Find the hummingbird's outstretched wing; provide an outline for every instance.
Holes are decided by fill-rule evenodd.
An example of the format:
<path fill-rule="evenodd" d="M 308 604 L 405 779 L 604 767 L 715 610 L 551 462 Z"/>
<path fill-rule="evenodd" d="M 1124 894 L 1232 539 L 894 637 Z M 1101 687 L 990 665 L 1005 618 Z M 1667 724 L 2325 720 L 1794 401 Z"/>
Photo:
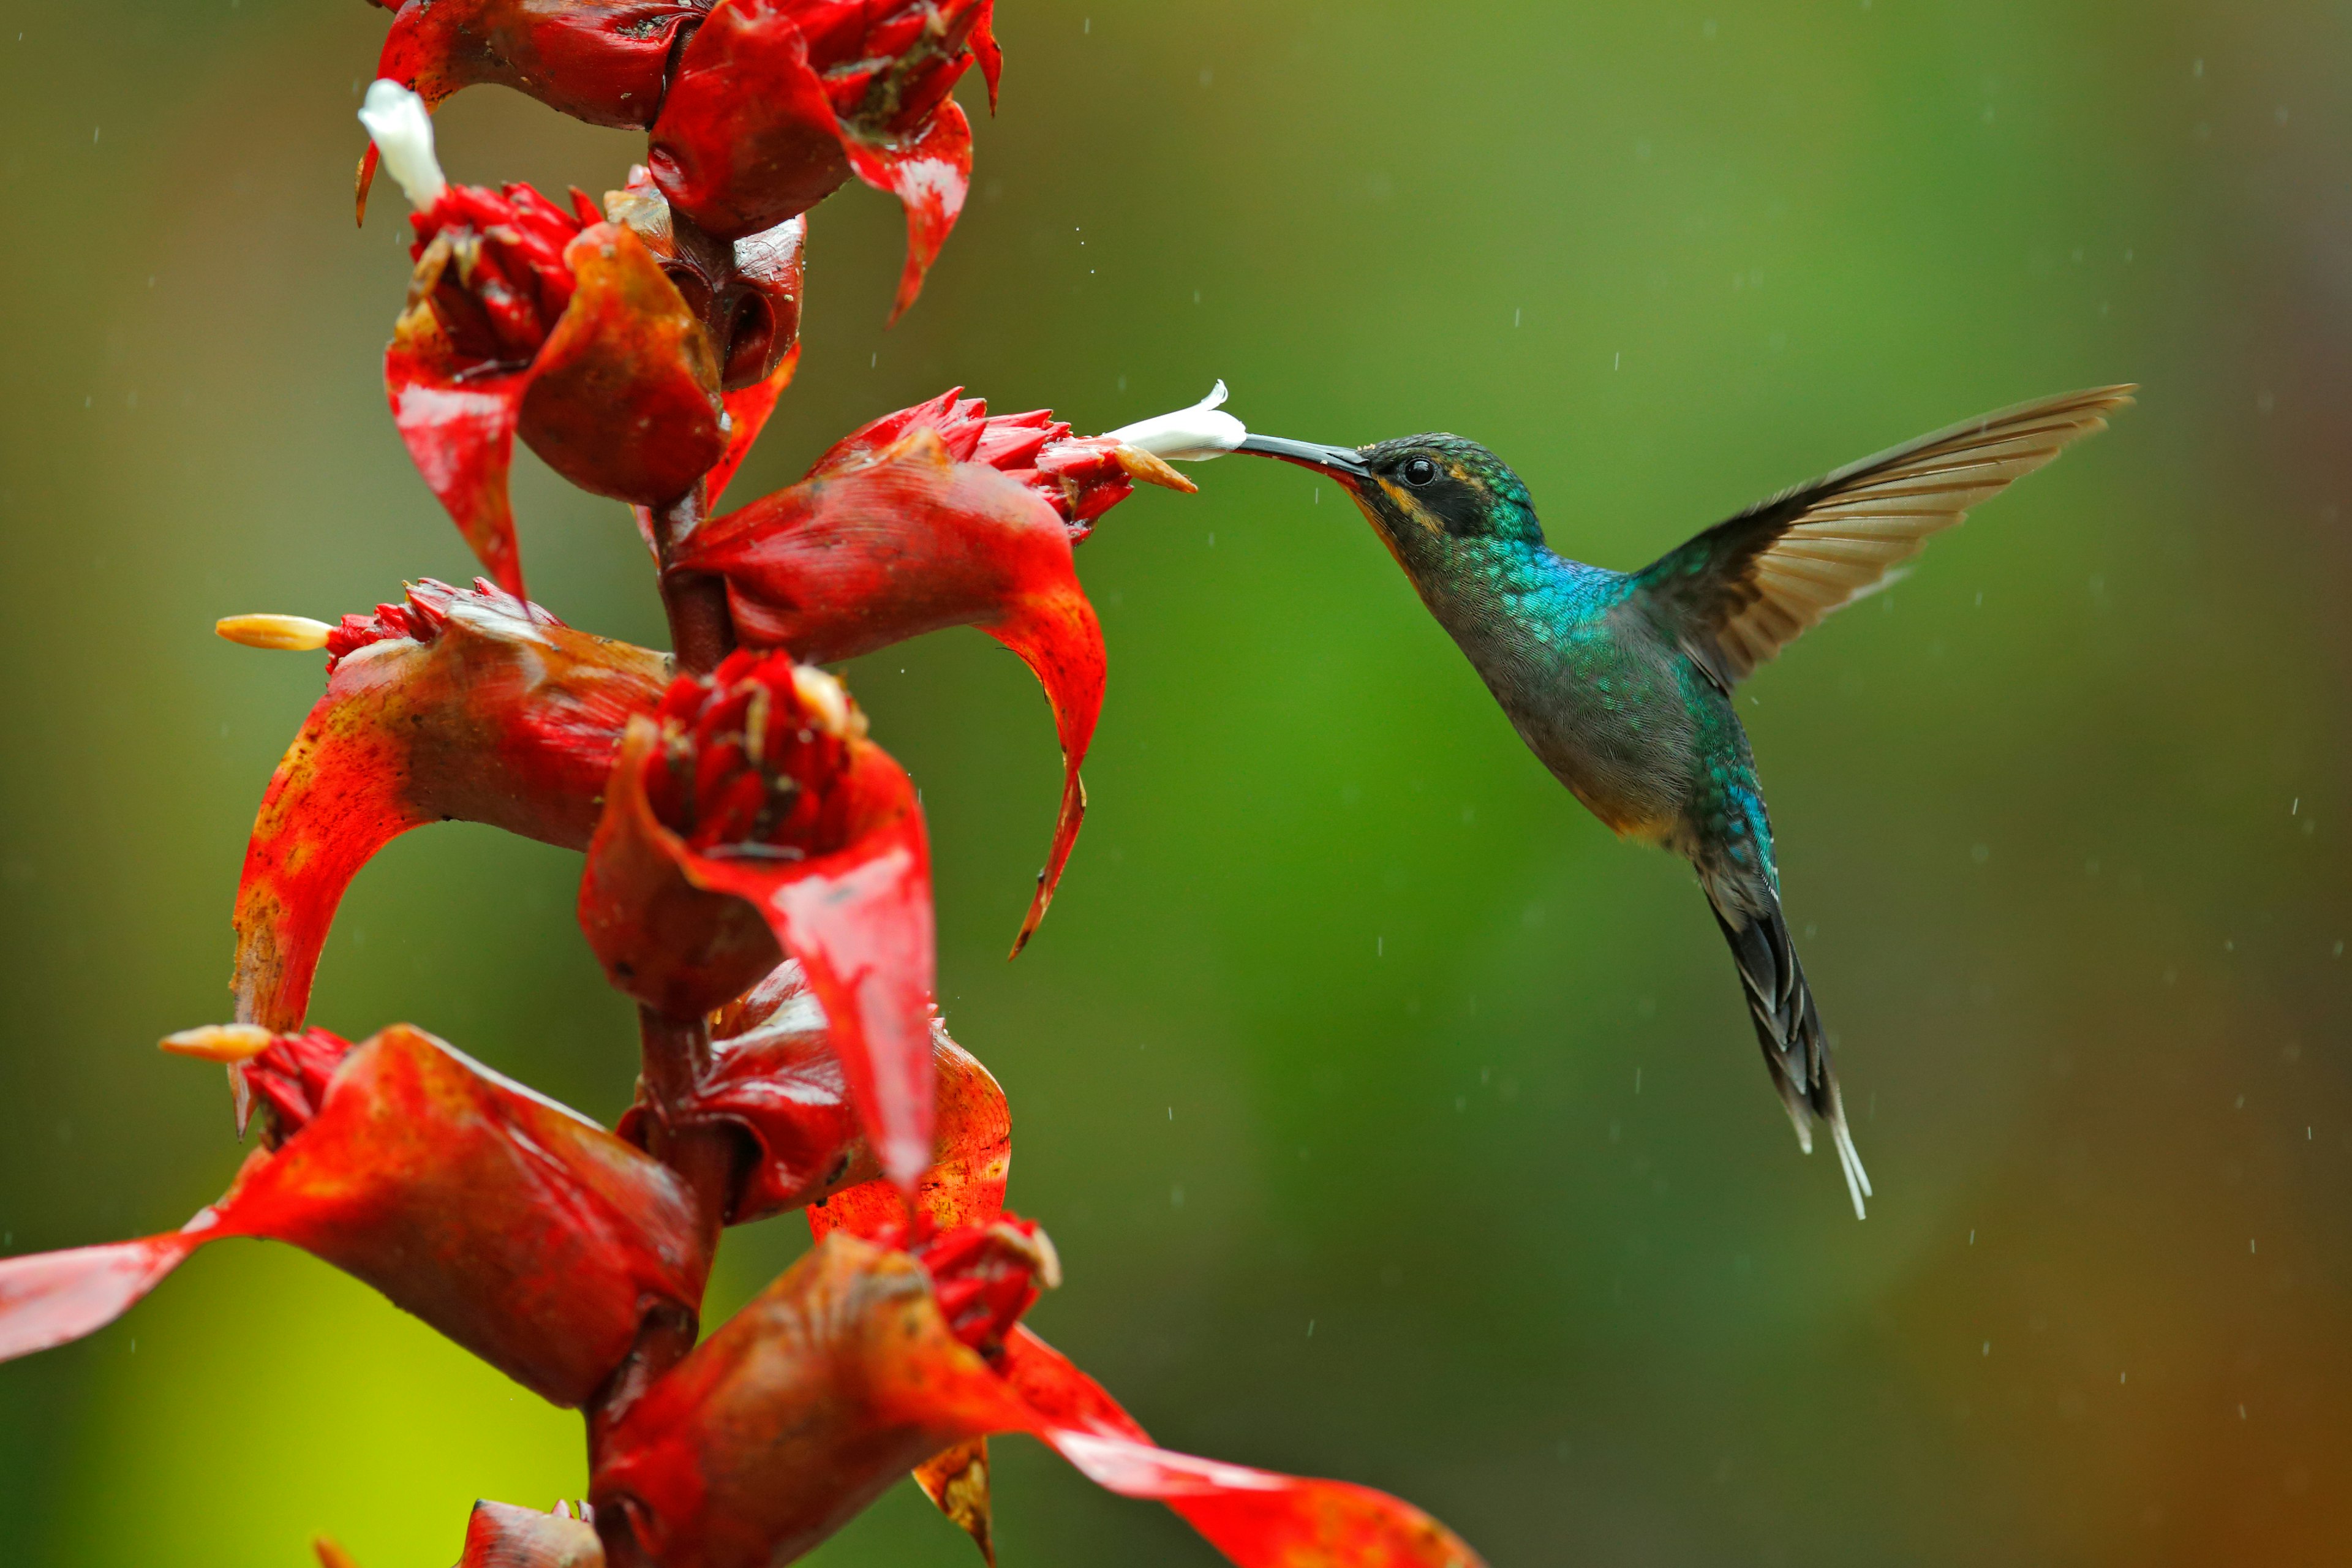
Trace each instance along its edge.
<path fill-rule="evenodd" d="M 1967 510 L 2053 459 L 2068 443 L 2106 427 L 2105 415 L 2131 402 L 2135 385 L 2122 384 L 2070 393 L 1994 412 L 1921 437 L 1769 499 L 1699 534 L 1634 575 L 1640 591 L 1675 629 L 1685 648 L 1715 682 L 1726 690 L 1832 611 L 1882 584 L 1889 569 L 1920 552 L 1930 535 L 1961 522 Z"/>

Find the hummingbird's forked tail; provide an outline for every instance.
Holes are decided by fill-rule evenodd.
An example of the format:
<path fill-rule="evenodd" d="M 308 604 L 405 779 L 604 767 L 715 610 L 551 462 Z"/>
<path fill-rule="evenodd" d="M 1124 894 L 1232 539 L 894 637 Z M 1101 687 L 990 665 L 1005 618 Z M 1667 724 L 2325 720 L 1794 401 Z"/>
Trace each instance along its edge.
<path fill-rule="evenodd" d="M 1755 911 L 1740 907 L 1712 885 L 1706 886 L 1710 904 L 1740 972 L 1759 1045 L 1802 1148 L 1810 1154 L 1815 1119 L 1827 1122 L 1858 1219 L 1865 1215 L 1864 1201 L 1873 1190 L 1853 1142 L 1824 1029 L 1776 896 L 1767 888 L 1742 888 L 1739 891 L 1764 907 Z"/>

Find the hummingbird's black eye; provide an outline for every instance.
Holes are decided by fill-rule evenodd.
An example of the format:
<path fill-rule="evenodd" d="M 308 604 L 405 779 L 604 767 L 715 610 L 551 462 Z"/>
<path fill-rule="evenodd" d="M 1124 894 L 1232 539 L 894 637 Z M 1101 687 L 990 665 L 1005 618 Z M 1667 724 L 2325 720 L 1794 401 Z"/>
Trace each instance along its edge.
<path fill-rule="evenodd" d="M 1415 457 L 1405 463 L 1401 470 L 1402 476 L 1407 483 L 1417 487 L 1426 485 L 1433 481 L 1438 474 L 1437 465 L 1427 457 Z"/>

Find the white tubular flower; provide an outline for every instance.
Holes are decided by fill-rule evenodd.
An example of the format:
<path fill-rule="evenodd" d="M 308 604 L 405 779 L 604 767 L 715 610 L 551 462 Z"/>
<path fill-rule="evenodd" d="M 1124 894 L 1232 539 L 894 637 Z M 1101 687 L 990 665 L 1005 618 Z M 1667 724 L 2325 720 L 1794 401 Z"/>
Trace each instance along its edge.
<path fill-rule="evenodd" d="M 1208 396 L 1191 407 L 1137 422 L 1106 433 L 1106 437 L 1163 459 L 1205 462 L 1236 449 L 1249 434 L 1245 426 L 1236 417 L 1218 411 L 1228 396 L 1226 385 L 1220 378 Z"/>
<path fill-rule="evenodd" d="M 434 131 L 429 112 L 420 96 L 390 79 L 379 79 L 370 85 L 358 117 L 380 152 L 383 165 L 399 184 L 412 206 L 420 212 L 435 205 L 448 185 L 436 157 Z"/>

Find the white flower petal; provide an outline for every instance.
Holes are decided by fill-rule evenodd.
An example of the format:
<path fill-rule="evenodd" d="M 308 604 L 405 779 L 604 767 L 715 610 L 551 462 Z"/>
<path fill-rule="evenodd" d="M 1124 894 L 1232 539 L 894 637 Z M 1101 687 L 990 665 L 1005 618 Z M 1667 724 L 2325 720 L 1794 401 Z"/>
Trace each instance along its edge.
<path fill-rule="evenodd" d="M 401 186 L 412 206 L 422 212 L 440 198 L 447 184 L 436 159 L 432 119 L 421 97 L 390 79 L 380 79 L 372 83 L 357 116 L 380 151 L 383 166 Z"/>
<path fill-rule="evenodd" d="M 1236 448 L 1248 435 L 1245 426 L 1234 416 L 1218 411 L 1228 396 L 1225 384 L 1220 379 L 1207 397 L 1191 407 L 1139 421 L 1107 433 L 1108 437 L 1164 459 L 1202 461 L 1218 458 Z"/>

